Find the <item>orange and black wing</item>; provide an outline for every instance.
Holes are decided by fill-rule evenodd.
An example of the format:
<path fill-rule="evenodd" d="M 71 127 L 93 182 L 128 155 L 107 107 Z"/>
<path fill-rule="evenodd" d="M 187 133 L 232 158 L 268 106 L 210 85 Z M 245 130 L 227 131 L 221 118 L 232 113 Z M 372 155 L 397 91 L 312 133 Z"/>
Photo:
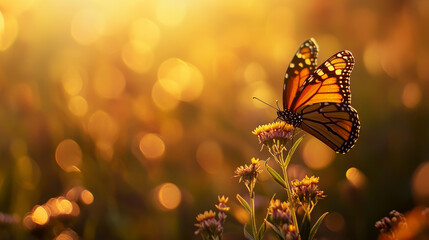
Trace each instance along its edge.
<path fill-rule="evenodd" d="M 357 111 L 352 107 L 345 103 L 314 103 L 316 104 L 307 105 L 300 107 L 296 112 L 302 116 L 302 122 L 300 127 L 304 130 L 320 140 L 337 152 L 340 153 L 347 153 L 355 144 L 359 135 L 360 127 L 360 123 Z"/>
<path fill-rule="evenodd" d="M 352 53 L 348 50 L 339 52 L 331 57 L 321 65 L 305 79 L 298 89 L 294 98 L 288 109 L 295 112 L 298 108 L 316 103 L 321 103 L 325 102 L 334 103 L 342 103 L 349 104 L 351 103 L 350 80 L 350 75 L 354 65 L 354 59 Z"/>
<path fill-rule="evenodd" d="M 290 109 L 292 102 L 296 95 L 298 90 L 301 88 L 304 82 L 313 71 L 315 70 L 318 51 L 318 47 L 316 42 L 312 37 L 302 44 L 298 50 L 290 63 L 286 72 L 284 81 L 283 90 L 283 105 L 284 109 Z"/>

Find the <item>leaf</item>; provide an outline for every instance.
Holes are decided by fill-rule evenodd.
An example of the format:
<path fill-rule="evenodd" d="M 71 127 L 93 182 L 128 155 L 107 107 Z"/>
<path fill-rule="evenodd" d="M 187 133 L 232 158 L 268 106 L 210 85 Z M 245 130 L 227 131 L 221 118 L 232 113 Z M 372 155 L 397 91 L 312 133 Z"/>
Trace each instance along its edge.
<path fill-rule="evenodd" d="M 265 221 L 274 231 L 281 239 L 285 239 L 284 238 L 282 235 L 281 231 L 267 219 L 265 219 Z"/>
<path fill-rule="evenodd" d="M 283 188 L 286 188 L 286 184 L 283 178 L 272 168 L 266 163 L 268 162 L 265 162 L 265 166 L 267 170 L 276 182 L 280 184 Z"/>
<path fill-rule="evenodd" d="M 325 217 L 329 212 L 324 212 L 326 213 L 322 214 L 312 228 L 310 232 L 309 239 L 310 240 L 312 240 L 314 237 L 318 229 L 318 228 L 322 222 Z"/>
<path fill-rule="evenodd" d="M 310 216 L 309 212 L 306 212 L 303 219 L 300 229 L 301 240 L 308 240 L 309 238 L 311 224 L 310 221 Z"/>
<path fill-rule="evenodd" d="M 263 222 L 260 227 L 258 231 L 258 239 L 263 239 L 264 233 L 265 235 L 266 228 L 266 224 L 267 223 Z"/>
<path fill-rule="evenodd" d="M 290 149 L 286 158 L 285 164 L 286 168 L 289 164 L 291 160 L 292 156 L 294 153 L 294 152 L 302 140 L 304 136 L 301 136 L 294 144 L 291 149 Z"/>
<path fill-rule="evenodd" d="M 236 197 L 237 199 L 246 210 L 250 213 L 251 213 L 251 209 L 249 205 L 244 198 L 242 198 L 238 193 Z"/>
<path fill-rule="evenodd" d="M 250 240 L 254 240 L 253 236 L 248 233 L 246 229 L 247 224 L 245 224 L 243 230 L 244 230 L 244 234 L 245 238 Z"/>

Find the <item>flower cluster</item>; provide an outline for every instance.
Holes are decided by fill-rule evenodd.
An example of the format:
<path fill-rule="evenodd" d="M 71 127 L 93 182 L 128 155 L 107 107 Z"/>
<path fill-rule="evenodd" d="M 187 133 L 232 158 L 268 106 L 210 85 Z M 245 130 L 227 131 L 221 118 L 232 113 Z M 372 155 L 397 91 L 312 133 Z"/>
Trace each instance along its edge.
<path fill-rule="evenodd" d="M 252 158 L 251 160 L 251 164 L 238 167 L 235 172 L 235 177 L 239 177 L 239 182 L 244 182 L 244 183 L 249 190 L 249 191 L 252 190 L 256 182 L 257 177 L 261 171 L 260 166 L 259 159 Z"/>
<path fill-rule="evenodd" d="M 196 218 L 197 222 L 199 222 L 194 225 L 199 228 L 195 231 L 195 235 L 201 235 L 203 239 L 221 239 L 223 231 L 223 225 L 226 219 L 226 212 L 228 212 L 230 208 L 226 204 L 228 200 L 228 197 L 222 196 L 223 197 L 218 196 L 219 204 L 214 205 L 219 211 L 218 215 L 217 213 L 218 218 L 216 218 L 216 213 L 211 210 L 210 211 L 206 211 L 202 214 L 198 214 Z"/>
<path fill-rule="evenodd" d="M 272 123 L 259 126 L 251 133 L 258 136 L 258 139 L 260 143 L 268 147 L 269 151 L 274 154 L 284 150 L 287 142 L 293 138 L 295 128 L 291 125 L 284 122 L 276 122 Z"/>
<path fill-rule="evenodd" d="M 310 176 L 312 177 L 305 176 L 305 178 L 300 181 L 298 180 L 294 180 L 291 182 L 292 186 L 292 193 L 294 201 L 298 204 L 302 205 L 306 211 L 307 209 L 317 203 L 318 199 L 322 199 L 326 196 L 324 194 L 323 196 L 323 191 L 319 190 L 319 186 L 318 185 L 319 181 L 319 177 Z"/>
<path fill-rule="evenodd" d="M 277 230 L 282 236 L 285 239 L 291 240 L 298 239 L 298 234 L 293 223 L 292 215 L 289 207 L 289 203 L 285 202 L 282 202 L 278 199 L 273 199 L 270 203 L 268 210 L 269 217 L 271 222 Z"/>
<path fill-rule="evenodd" d="M 396 232 L 400 231 L 406 228 L 407 225 L 405 216 L 401 213 L 397 212 L 396 210 L 392 210 L 387 217 L 385 217 L 380 220 L 376 222 L 375 226 L 378 230 L 379 228 L 380 233 L 393 235 L 393 239 L 394 237 Z"/>

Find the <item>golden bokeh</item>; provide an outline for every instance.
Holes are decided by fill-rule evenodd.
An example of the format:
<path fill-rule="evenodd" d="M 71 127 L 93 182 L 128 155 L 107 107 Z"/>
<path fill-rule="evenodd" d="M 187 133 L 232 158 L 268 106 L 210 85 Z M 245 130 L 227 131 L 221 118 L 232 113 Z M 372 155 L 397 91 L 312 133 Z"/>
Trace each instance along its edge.
<path fill-rule="evenodd" d="M 311 137 L 305 142 L 304 143 L 302 154 L 303 160 L 305 164 L 309 167 L 313 169 L 322 169 L 328 166 L 333 160 L 335 156 L 335 152 L 323 143 L 315 138 Z"/>
<path fill-rule="evenodd" d="M 179 102 L 176 97 L 171 94 L 164 89 L 159 82 L 157 82 L 153 85 L 152 92 L 152 99 L 155 105 L 160 109 L 164 111 L 170 111 L 174 109 L 178 106 Z"/>
<path fill-rule="evenodd" d="M 168 210 L 172 210 L 178 207 L 181 201 L 182 197 L 181 191 L 180 190 L 175 184 L 171 183 L 163 183 L 159 188 L 157 196 L 159 202 L 164 208 Z"/>
<path fill-rule="evenodd" d="M 70 112 L 77 116 L 81 117 L 85 115 L 87 113 L 88 109 L 88 104 L 85 98 L 81 96 L 72 96 L 69 100 L 68 109 L 69 107 Z"/>
<path fill-rule="evenodd" d="M 150 133 L 144 135 L 141 139 L 139 143 L 139 148 L 143 155 L 148 159 L 158 159 L 164 155 L 165 151 L 165 146 L 164 142 L 158 135 Z"/>
<path fill-rule="evenodd" d="M 157 1 L 156 11 L 156 15 L 159 22 L 167 26 L 173 27 L 178 25 L 182 22 L 186 15 L 187 8 L 185 0 L 161 0 Z"/>
<path fill-rule="evenodd" d="M 77 95 L 82 91 L 83 85 L 83 78 L 81 73 L 75 69 L 70 69 L 66 71 L 62 74 L 61 81 L 65 92 L 71 96 L 73 96 Z"/>
<path fill-rule="evenodd" d="M 339 232 L 343 230 L 345 225 L 345 221 L 343 216 L 340 213 L 336 212 L 330 212 L 325 218 L 323 222 L 324 222 L 327 228 L 331 231 L 335 232 Z"/>
<path fill-rule="evenodd" d="M 220 145 L 216 142 L 211 140 L 207 140 L 199 144 L 199 145 L 196 152 L 196 159 L 198 163 L 204 171 L 208 172 L 206 173 L 214 174 L 218 173 L 221 169 L 223 165 L 224 157 L 223 151 Z"/>
<path fill-rule="evenodd" d="M 78 240 L 79 238 L 78 234 L 72 230 L 71 229 L 67 229 L 63 231 L 53 240 Z"/>
<path fill-rule="evenodd" d="M 37 206 L 33 212 L 31 217 L 33 222 L 37 224 L 42 225 L 46 224 L 49 220 L 49 215 L 46 209 L 42 206 Z"/>
<path fill-rule="evenodd" d="M 103 15 L 98 11 L 94 9 L 89 8 L 83 9 L 76 13 L 71 23 L 71 34 L 74 39 L 79 43 L 83 45 L 88 45 L 96 42 L 102 34 L 105 26 L 104 19 Z"/>
<path fill-rule="evenodd" d="M 158 70 L 158 80 L 161 85 L 165 91 L 169 93 L 177 99 L 183 101 L 190 101 L 194 100 L 199 97 L 203 89 L 204 84 L 204 80 L 200 71 L 196 67 L 191 64 L 184 61 L 178 58 L 170 58 L 163 62 L 160 66 Z"/>
<path fill-rule="evenodd" d="M 58 145 L 55 152 L 55 159 L 57 163 L 63 170 L 67 172 L 71 172 L 80 171 L 79 169 L 82 162 L 82 151 L 79 145 L 74 140 L 70 139 L 66 139 L 62 141 L 58 144 Z"/>
<path fill-rule="evenodd" d="M 167 119 L 162 122 L 160 128 L 160 133 L 163 138 L 166 142 L 171 143 L 177 143 L 182 139 L 184 132 L 183 125 L 179 120 L 172 118 L 171 119 Z"/>
<path fill-rule="evenodd" d="M 59 214 L 63 214 L 67 215 L 72 213 L 73 207 L 72 203 L 68 200 L 62 197 L 61 197 L 57 199 L 56 204 L 56 208 L 58 209 L 59 213 Z"/>
<path fill-rule="evenodd" d="M 84 204 L 89 205 L 93 203 L 94 199 L 94 198 L 93 194 L 89 191 L 85 189 L 85 190 L 82 191 L 80 197 L 81 200 Z"/>
<path fill-rule="evenodd" d="M 123 46 L 122 53 L 122 59 L 127 66 L 132 70 L 138 73 L 144 73 L 150 70 L 151 66 L 152 67 L 154 55 L 152 50 L 149 45 L 144 42 L 134 40 L 127 43 Z"/>
<path fill-rule="evenodd" d="M 103 143 L 109 145 L 109 146 L 116 140 L 118 132 L 118 128 L 117 124 L 111 116 L 107 113 L 101 110 L 97 110 L 99 111 L 94 112 L 89 119 L 88 124 L 88 130 L 91 137 L 99 144 L 103 145 Z"/>
<path fill-rule="evenodd" d="M 155 47 L 159 40 L 160 36 L 160 30 L 158 26 L 152 21 L 146 18 L 141 18 L 136 20 L 132 23 L 130 27 L 129 34 L 131 40 L 134 41 L 146 44 L 149 48 L 151 48 Z"/>
<path fill-rule="evenodd" d="M 429 199 L 429 161 L 424 161 L 426 162 L 421 163 L 418 167 L 413 174 L 412 181 L 412 188 L 414 197 L 417 201 L 421 201 Z"/>
<path fill-rule="evenodd" d="M 353 184 L 356 188 L 362 188 L 366 187 L 367 183 L 367 178 L 363 172 L 356 168 L 352 167 L 353 168 L 349 168 L 346 172 L 346 176 L 347 180 Z"/>
<path fill-rule="evenodd" d="M 19 31 L 19 27 L 18 23 L 16 19 L 13 15 L 7 14 L 2 13 L 4 12 L 0 12 L 1 17 L 0 18 L 0 51 L 4 51 L 10 47 L 15 41 L 17 37 Z"/>
<path fill-rule="evenodd" d="M 402 103 L 408 108 L 415 108 L 420 102 L 422 97 L 421 88 L 417 83 L 413 82 L 408 82 L 404 87 L 402 94 Z"/>
<path fill-rule="evenodd" d="M 124 90 L 126 85 L 125 77 L 121 71 L 115 67 L 111 65 L 101 65 L 96 71 L 93 80 L 93 87 L 96 94 L 100 97 L 110 99 L 116 98 L 120 97 Z"/>

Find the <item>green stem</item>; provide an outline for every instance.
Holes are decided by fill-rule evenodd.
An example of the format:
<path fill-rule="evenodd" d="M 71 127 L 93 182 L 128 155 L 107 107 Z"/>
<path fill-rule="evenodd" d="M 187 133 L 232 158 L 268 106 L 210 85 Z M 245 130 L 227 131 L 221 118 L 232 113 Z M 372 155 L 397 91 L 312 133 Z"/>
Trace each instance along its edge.
<path fill-rule="evenodd" d="M 251 210 L 251 223 L 253 236 L 255 240 L 258 240 L 256 224 L 255 214 L 255 210 L 254 195 L 253 187 L 252 187 L 250 192 Z"/>
<path fill-rule="evenodd" d="M 281 151 L 281 157 L 280 155 L 283 164 L 281 164 L 281 167 L 283 172 L 284 178 L 286 185 L 286 189 L 288 197 L 289 202 L 291 206 L 291 212 L 295 228 L 298 235 L 299 237 L 299 231 L 297 219 L 295 211 L 295 206 L 291 191 L 287 173 L 287 166 L 283 163 L 285 163 L 283 155 L 283 151 Z"/>

